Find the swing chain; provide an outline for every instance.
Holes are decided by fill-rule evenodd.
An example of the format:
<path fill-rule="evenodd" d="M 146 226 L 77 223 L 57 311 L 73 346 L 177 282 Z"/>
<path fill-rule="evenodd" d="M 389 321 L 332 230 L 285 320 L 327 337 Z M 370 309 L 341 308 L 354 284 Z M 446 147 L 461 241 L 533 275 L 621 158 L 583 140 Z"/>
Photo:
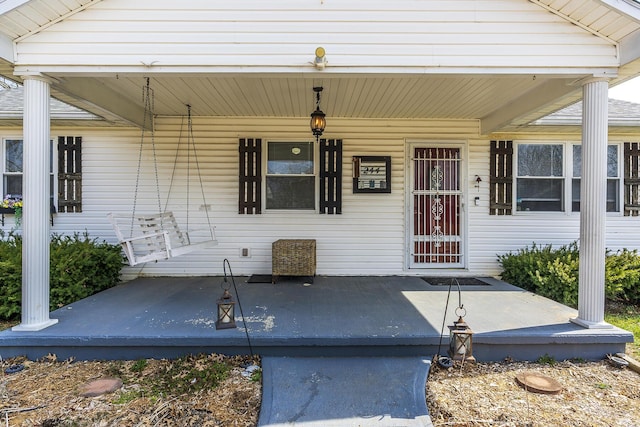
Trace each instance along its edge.
<path fill-rule="evenodd" d="M 158 212 L 162 213 L 160 194 L 159 178 L 155 142 L 155 127 L 153 122 L 154 118 L 154 91 L 150 86 L 150 78 L 146 76 L 146 84 L 142 89 L 142 98 L 144 106 L 144 114 L 141 132 L 140 145 L 138 160 L 136 181 L 134 193 L 133 209 L 131 219 L 130 236 L 132 238 L 135 221 L 135 217 L 140 181 L 143 157 L 143 153 L 145 134 L 148 125 L 150 126 L 151 144 L 152 153 L 154 168 L 156 189 L 158 208 Z"/>
<path fill-rule="evenodd" d="M 193 155 L 200 186 L 202 200 L 208 227 L 212 239 L 215 239 L 207 204 L 197 151 L 193 134 L 192 112 L 190 104 L 186 104 L 187 110 L 187 127 L 186 132 L 187 156 L 186 160 L 187 164 L 186 173 L 187 173 L 186 204 L 186 223 L 187 229 L 189 228 L 190 212 L 190 191 L 191 151 L 193 148 Z M 178 142 L 176 148 L 173 171 L 172 171 L 167 198 L 165 205 L 165 212 L 173 189 L 174 180 L 176 173 L 179 155 L 182 145 L 185 118 L 183 115 L 180 128 Z"/>

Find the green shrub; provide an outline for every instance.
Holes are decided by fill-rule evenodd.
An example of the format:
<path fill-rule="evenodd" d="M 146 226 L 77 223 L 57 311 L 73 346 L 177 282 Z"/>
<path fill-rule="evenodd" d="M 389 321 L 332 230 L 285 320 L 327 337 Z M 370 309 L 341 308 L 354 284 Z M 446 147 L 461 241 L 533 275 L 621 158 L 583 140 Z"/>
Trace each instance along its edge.
<path fill-rule="evenodd" d="M 65 236 L 53 236 L 51 244 L 50 285 L 50 305 L 52 309 L 58 308 L 106 289 L 118 283 L 122 264 L 121 246 L 97 242 L 96 239 L 90 239 L 86 233 L 82 237 L 76 233 L 73 237 Z"/>
<path fill-rule="evenodd" d="M 20 236 L 16 235 L 12 233 L 6 234 L 0 230 L 0 318 L 5 319 L 12 319 L 19 316 L 21 308 L 21 252 L 22 246 Z"/>
<path fill-rule="evenodd" d="M 612 300 L 619 300 L 636 304 L 640 303 L 640 256 L 636 250 L 631 251 L 625 249 L 612 253 L 608 253 L 605 265 L 605 274 L 606 296 Z"/>
<path fill-rule="evenodd" d="M 541 279 L 537 276 L 536 272 L 541 271 L 545 271 L 553 269 L 550 265 L 559 257 L 568 256 L 572 257 L 574 253 L 577 255 L 578 250 L 576 242 L 569 245 L 562 246 L 561 248 L 554 250 L 551 245 L 539 246 L 534 242 L 531 248 L 527 247 L 519 250 L 515 253 L 510 253 L 498 256 L 498 260 L 501 264 L 503 271 L 501 275 L 503 280 L 527 290 L 538 293 Z"/>
<path fill-rule="evenodd" d="M 538 267 L 535 273 L 537 293 L 541 295 L 572 307 L 577 307 L 578 299 L 578 286 L 579 266 L 578 253 L 566 252 L 554 259 L 545 263 L 539 263 Z"/>
<path fill-rule="evenodd" d="M 531 248 L 527 247 L 516 252 L 498 256 L 498 260 L 503 268 L 502 279 L 515 285 L 573 307 L 577 307 L 579 274 L 579 251 L 576 241 L 554 250 L 551 245 L 541 247 L 534 243 Z M 619 300 L 632 303 L 640 303 L 640 255 L 635 251 L 624 249 L 614 253 L 607 251 L 605 261 L 605 289 L 606 297 L 610 300 Z"/>
<path fill-rule="evenodd" d="M 90 239 L 86 233 L 82 235 L 76 233 L 72 236 L 53 236 L 51 240 L 50 253 L 50 309 L 53 310 L 113 286 L 119 282 L 122 260 L 121 250 L 119 246 L 105 243 L 98 243 L 96 239 Z M 22 267 L 22 239 L 17 235 L 0 233 L 0 303 L 0 318 L 11 319 L 18 317 L 21 309 Z"/>

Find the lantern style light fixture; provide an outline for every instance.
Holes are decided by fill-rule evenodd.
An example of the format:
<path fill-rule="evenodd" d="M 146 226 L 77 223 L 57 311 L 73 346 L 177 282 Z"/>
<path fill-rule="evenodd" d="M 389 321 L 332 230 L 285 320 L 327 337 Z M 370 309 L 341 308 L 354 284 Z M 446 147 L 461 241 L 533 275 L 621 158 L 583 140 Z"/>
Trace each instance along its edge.
<path fill-rule="evenodd" d="M 466 310 L 460 305 L 456 310 L 456 315 L 458 316 L 458 320 L 453 322 L 453 325 L 449 326 L 450 332 L 449 350 L 448 352 L 451 359 L 461 361 L 475 362 L 475 358 L 472 353 L 472 340 L 473 332 L 463 318 L 466 314 Z"/>
<path fill-rule="evenodd" d="M 326 125 L 325 113 L 321 111 L 320 106 L 320 95 L 323 90 L 323 87 L 314 87 L 313 89 L 316 94 L 316 107 L 315 111 L 311 114 L 310 127 L 314 136 L 316 136 L 316 140 L 318 143 L 320 137 L 323 133 L 325 129 Z"/>
<path fill-rule="evenodd" d="M 229 285 L 225 276 L 224 280 L 221 286 L 223 289 L 223 294 L 217 302 L 217 314 L 216 329 L 223 329 L 236 328 L 235 319 L 235 302 L 229 290 Z"/>

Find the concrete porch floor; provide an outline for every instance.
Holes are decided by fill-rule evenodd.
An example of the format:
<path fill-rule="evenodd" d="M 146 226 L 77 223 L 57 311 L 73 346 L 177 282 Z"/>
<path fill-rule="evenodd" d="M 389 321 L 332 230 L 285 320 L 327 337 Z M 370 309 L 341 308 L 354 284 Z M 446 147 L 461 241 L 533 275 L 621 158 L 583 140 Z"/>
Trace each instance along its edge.
<path fill-rule="evenodd" d="M 62 359 L 73 357 L 79 360 L 106 359 L 172 358 L 191 353 L 257 354 L 265 356 L 434 356 L 442 343 L 439 354 L 447 354 L 448 326 L 457 318 L 454 313 L 458 303 L 458 293 L 455 285 L 450 295 L 443 340 L 440 335 L 449 289 L 447 285 L 434 286 L 418 277 L 366 277 L 318 276 L 311 285 L 302 278 L 284 278 L 277 283 L 247 283 L 247 277 L 236 277 L 235 281 L 244 317 L 236 303 L 236 329 L 215 330 L 216 301 L 222 294 L 221 277 L 159 278 L 141 278 L 120 285 L 52 312 L 50 317 L 60 320 L 57 324 L 38 332 L 20 332 L 9 330 L 0 332 L 0 356 L 4 358 L 24 355 L 33 360 L 51 353 Z M 585 329 L 568 321 L 577 315 L 577 311 L 493 278 L 480 278 L 485 285 L 461 285 L 462 302 L 467 312 L 465 319 L 473 331 L 473 353 L 479 361 L 502 360 L 507 357 L 517 360 L 534 360 L 546 354 L 559 360 L 571 358 L 601 359 L 608 353 L 624 352 L 626 342 L 633 342 L 633 334 L 620 329 Z"/>

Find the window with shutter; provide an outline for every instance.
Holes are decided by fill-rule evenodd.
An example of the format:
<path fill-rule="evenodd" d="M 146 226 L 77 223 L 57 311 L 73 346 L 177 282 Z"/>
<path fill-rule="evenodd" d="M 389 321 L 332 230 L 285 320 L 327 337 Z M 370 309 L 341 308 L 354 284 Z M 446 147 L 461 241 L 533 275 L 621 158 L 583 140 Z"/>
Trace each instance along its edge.
<path fill-rule="evenodd" d="M 266 166 L 264 180 L 262 176 L 262 139 L 239 139 L 239 214 L 260 214 L 262 210 L 262 190 L 266 193 L 265 210 L 315 210 L 317 200 L 320 214 L 341 214 L 342 192 L 342 140 L 333 139 L 320 141 L 318 161 L 316 157 L 314 142 L 306 141 L 299 142 L 277 141 L 266 142 Z M 319 179 L 319 194 L 316 195 L 316 179 Z M 263 180 L 266 188 L 262 188 Z"/>
<path fill-rule="evenodd" d="M 82 212 L 82 154 L 81 150 L 82 142 L 82 137 L 64 136 L 58 137 L 58 212 Z"/>

